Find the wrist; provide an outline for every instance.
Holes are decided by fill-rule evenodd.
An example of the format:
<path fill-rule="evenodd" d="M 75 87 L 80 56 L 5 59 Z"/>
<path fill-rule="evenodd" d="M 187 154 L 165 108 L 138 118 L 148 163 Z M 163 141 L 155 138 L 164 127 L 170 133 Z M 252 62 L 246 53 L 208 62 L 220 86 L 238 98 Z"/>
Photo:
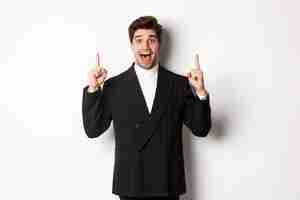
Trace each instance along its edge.
<path fill-rule="evenodd" d="M 208 94 L 208 92 L 204 89 L 199 89 L 201 90 L 196 90 L 197 95 L 202 96 L 207 96 Z"/>
<path fill-rule="evenodd" d="M 95 87 L 89 86 L 87 90 L 89 92 L 87 93 L 92 93 L 96 92 L 99 88 L 100 87 Z"/>

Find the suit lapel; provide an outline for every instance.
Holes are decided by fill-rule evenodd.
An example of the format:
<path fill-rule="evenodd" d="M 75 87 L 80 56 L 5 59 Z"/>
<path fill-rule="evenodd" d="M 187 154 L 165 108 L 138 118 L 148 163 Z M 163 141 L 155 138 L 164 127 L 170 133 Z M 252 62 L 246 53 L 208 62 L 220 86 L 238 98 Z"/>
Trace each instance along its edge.
<path fill-rule="evenodd" d="M 141 117 L 142 121 L 138 126 L 134 126 L 134 143 L 136 150 L 141 151 L 142 149 L 150 139 L 153 135 L 156 127 L 159 122 L 160 118 L 166 109 L 166 107 L 171 89 L 171 85 L 169 77 L 167 71 L 162 67 L 164 66 L 159 65 L 158 72 L 157 88 L 156 89 L 155 96 L 153 104 L 152 112 L 150 114 L 148 111 L 145 99 L 141 88 L 138 81 L 134 68 L 134 62 L 129 70 L 129 76 L 130 86 L 129 90 L 133 93 L 128 93 L 133 95 L 133 101 L 137 106 L 137 110 L 135 110 L 135 114 L 137 112 L 139 120 Z"/>
<path fill-rule="evenodd" d="M 137 117 L 141 118 L 145 118 L 149 117 L 149 114 L 144 96 L 139 82 L 135 71 L 134 68 L 134 63 L 133 63 L 128 72 L 129 72 L 128 76 L 129 84 L 129 88 L 128 88 L 130 92 L 128 93 L 131 98 L 130 99 L 134 105 L 136 105 L 135 113 L 137 112 L 139 116 Z"/>

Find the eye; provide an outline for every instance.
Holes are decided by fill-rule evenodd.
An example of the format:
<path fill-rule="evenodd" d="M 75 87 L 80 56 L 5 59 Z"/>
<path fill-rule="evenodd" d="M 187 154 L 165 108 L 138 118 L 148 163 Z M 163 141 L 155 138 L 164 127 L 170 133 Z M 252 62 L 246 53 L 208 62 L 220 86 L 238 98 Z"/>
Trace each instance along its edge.
<path fill-rule="evenodd" d="M 150 39 L 151 44 L 152 43 L 155 43 L 156 41 L 156 39 Z"/>
<path fill-rule="evenodd" d="M 141 43 L 142 41 L 142 39 L 136 39 L 136 43 Z"/>

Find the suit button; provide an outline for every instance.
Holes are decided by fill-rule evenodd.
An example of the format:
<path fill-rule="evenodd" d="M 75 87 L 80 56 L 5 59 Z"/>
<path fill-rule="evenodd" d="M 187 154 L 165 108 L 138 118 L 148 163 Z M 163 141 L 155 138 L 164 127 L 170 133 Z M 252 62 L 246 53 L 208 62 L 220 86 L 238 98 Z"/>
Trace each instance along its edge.
<path fill-rule="evenodd" d="M 135 124 L 135 128 L 139 128 L 139 124 L 137 124 L 139 123 Z"/>

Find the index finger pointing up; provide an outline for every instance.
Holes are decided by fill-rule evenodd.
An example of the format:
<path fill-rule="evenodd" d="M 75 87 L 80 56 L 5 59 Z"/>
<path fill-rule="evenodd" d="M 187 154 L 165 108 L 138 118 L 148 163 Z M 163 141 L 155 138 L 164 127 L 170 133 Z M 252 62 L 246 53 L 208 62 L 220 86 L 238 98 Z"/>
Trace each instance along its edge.
<path fill-rule="evenodd" d="M 100 57 L 99 52 L 97 52 L 96 59 L 96 64 L 98 68 L 100 65 Z"/>
<path fill-rule="evenodd" d="M 201 69 L 200 68 L 199 56 L 197 53 L 194 58 L 194 64 L 197 69 Z"/>

